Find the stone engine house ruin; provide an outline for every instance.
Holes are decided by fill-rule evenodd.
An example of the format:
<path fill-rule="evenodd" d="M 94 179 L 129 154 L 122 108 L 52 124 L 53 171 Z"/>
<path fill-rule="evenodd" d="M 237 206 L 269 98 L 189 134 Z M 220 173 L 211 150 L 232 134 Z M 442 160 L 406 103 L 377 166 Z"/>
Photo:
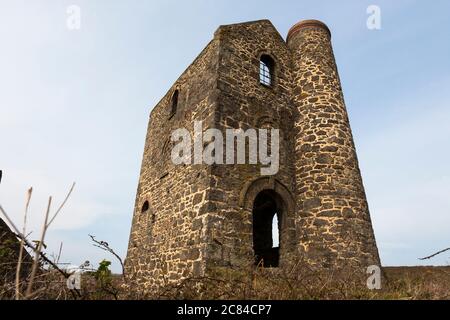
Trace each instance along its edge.
<path fill-rule="evenodd" d="M 155 288 L 165 283 L 206 275 L 215 268 L 243 268 L 253 265 L 283 269 L 300 259 L 319 268 L 332 268 L 349 263 L 364 269 L 371 265 L 380 265 L 379 257 L 353 139 L 332 47 L 330 29 L 320 21 L 308 20 L 293 25 L 285 41 L 268 19 L 219 27 L 212 40 L 152 111 L 149 121 L 126 263 L 126 271 L 130 281 L 141 288 Z M 194 121 L 203 121 L 204 129 L 275 128 L 280 130 L 280 171 L 274 176 L 261 176 L 259 165 L 174 165 L 171 160 L 171 134 L 175 129 L 186 128 L 193 133 Z M 274 216 L 278 219 L 279 246 L 273 242 Z"/>

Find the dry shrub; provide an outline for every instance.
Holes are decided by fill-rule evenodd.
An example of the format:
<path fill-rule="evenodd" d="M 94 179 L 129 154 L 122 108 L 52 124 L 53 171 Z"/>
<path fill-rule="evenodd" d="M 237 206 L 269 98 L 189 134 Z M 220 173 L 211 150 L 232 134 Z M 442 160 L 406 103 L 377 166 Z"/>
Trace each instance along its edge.
<path fill-rule="evenodd" d="M 450 267 L 434 268 L 419 267 L 413 268 L 384 268 L 383 290 L 373 291 L 367 289 L 366 284 L 367 276 L 363 273 L 359 276 L 355 276 L 355 272 L 344 268 L 333 272 L 314 270 L 306 266 L 298 266 L 289 272 L 285 272 L 275 269 L 266 269 L 250 267 L 245 270 L 235 270 L 228 268 L 215 268 L 209 277 L 191 278 L 174 285 L 168 285 L 158 291 L 144 293 L 125 284 L 123 276 L 111 275 L 107 281 L 99 279 L 95 272 L 84 273 L 82 277 L 82 288 L 76 296 L 67 287 L 66 280 L 60 273 L 53 270 L 44 270 L 35 278 L 34 295 L 28 299 L 53 300 L 71 300 L 75 299 L 88 300 L 146 300 L 151 299 L 168 300 L 182 299 L 195 300 L 351 300 L 444 300 L 450 299 Z M 0 282 L 0 299 L 14 299 L 15 291 L 15 281 Z M 27 285 L 27 278 L 20 284 L 23 291 Z"/>
<path fill-rule="evenodd" d="M 177 285 L 168 286 L 150 297 L 154 299 L 224 300 L 368 300 L 445 300 L 450 299 L 450 268 L 384 268 L 383 286 L 381 290 L 369 290 L 366 285 L 368 275 L 363 272 L 358 273 L 353 269 L 343 268 L 329 272 L 322 270 L 314 270 L 306 265 L 298 265 L 287 274 L 275 269 L 249 268 L 245 271 L 239 271 L 226 268 L 216 268 L 211 277 L 185 280 Z"/>

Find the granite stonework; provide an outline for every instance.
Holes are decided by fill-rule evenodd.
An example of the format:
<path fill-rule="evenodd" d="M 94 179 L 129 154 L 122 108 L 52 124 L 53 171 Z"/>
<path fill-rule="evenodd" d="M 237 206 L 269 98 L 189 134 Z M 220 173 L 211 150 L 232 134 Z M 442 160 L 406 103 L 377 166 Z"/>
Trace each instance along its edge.
<path fill-rule="evenodd" d="M 300 260 L 318 268 L 331 269 L 350 264 L 363 270 L 371 265 L 380 265 L 379 257 L 344 99 L 332 48 L 330 31 L 323 23 L 313 20 L 302 21 L 291 29 L 286 42 L 269 20 L 253 22 L 222 26 L 216 32 L 213 39 L 153 110 L 150 117 L 134 213 L 126 265 L 127 278 L 133 285 L 149 290 L 186 279 L 204 277 L 215 268 L 245 268 L 253 264 L 284 269 Z M 226 129 L 275 128 L 280 130 L 280 170 L 275 176 L 261 176 L 261 165 L 174 165 L 171 160 L 171 135 L 174 130 L 184 127 L 194 133 L 194 121 L 203 121 L 203 130 L 214 128 L 222 131 Z M 274 61 L 272 85 L 267 87 L 259 82 L 261 56 L 268 56 Z M 273 248 L 272 223 L 275 213 L 279 217 L 280 248 Z"/>

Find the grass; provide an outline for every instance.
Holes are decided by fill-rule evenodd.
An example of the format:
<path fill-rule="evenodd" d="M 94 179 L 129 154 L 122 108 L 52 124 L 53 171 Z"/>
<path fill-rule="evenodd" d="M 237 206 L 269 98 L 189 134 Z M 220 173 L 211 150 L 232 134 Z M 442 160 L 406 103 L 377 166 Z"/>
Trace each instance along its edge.
<path fill-rule="evenodd" d="M 272 270 L 254 270 L 250 273 L 245 273 L 224 269 L 216 270 L 214 277 L 194 279 L 187 279 L 179 284 L 165 287 L 155 292 L 139 293 L 133 287 L 125 286 L 123 277 L 119 275 L 110 275 L 99 277 L 97 272 L 90 272 L 82 275 L 82 289 L 77 296 L 67 289 L 66 280 L 59 272 L 49 270 L 41 272 L 34 280 L 35 292 L 29 299 L 36 300 L 125 300 L 170 299 L 209 300 L 276 300 L 450 300 L 450 267 L 385 267 L 384 272 L 383 289 L 372 291 L 365 287 L 363 279 L 354 279 L 354 275 L 344 273 L 331 276 L 317 273 L 290 275 L 282 275 Z M 15 299 L 15 281 L 0 282 L 0 299 Z M 24 291 L 27 286 L 26 279 L 20 284 Z"/>

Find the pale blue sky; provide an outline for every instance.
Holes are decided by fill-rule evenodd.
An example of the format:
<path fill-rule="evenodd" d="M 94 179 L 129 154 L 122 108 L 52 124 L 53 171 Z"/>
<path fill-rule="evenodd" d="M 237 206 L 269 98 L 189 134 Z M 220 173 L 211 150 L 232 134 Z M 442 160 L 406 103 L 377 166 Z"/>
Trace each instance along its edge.
<path fill-rule="evenodd" d="M 338 1 L 193 1 L 33 0 L 0 0 L 0 169 L 4 170 L 4 178 L 0 188 L 0 202 L 19 223 L 27 187 L 36 188 L 31 208 L 31 227 L 37 234 L 48 195 L 54 195 L 60 201 L 73 180 L 78 183 L 73 198 L 48 235 L 49 252 L 57 252 L 60 240 L 64 242 L 63 260 L 77 265 L 87 260 L 96 262 L 108 256 L 91 246 L 87 234 L 92 233 L 105 240 L 125 256 L 148 116 L 152 108 L 209 41 L 219 25 L 269 18 L 284 37 L 295 22 L 311 18 L 325 21 L 332 31 L 334 48 L 357 146 L 364 180 L 382 260 L 385 265 L 418 265 L 417 258 L 450 246 L 450 152 L 448 148 L 450 140 L 450 1 Z M 81 31 L 69 31 L 66 26 L 66 9 L 71 3 L 81 8 Z M 368 31 L 366 8 L 372 3 L 381 7 L 382 30 Z M 449 264 L 450 258 L 448 254 L 427 263 Z"/>

